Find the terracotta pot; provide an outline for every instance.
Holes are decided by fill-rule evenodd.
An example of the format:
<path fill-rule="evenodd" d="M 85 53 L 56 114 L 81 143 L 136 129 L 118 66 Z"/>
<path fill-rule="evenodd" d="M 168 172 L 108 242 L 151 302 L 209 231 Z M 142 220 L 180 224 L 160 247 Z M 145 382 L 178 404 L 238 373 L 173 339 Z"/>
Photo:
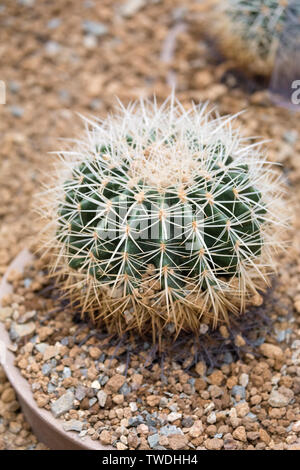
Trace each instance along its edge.
<path fill-rule="evenodd" d="M 66 432 L 63 428 L 63 420 L 54 418 L 51 412 L 38 407 L 32 395 L 31 389 L 29 384 L 21 374 L 18 368 L 14 366 L 14 354 L 6 348 L 11 344 L 11 342 L 4 326 L 0 321 L 0 358 L 2 365 L 9 380 L 15 390 L 23 412 L 26 418 L 37 438 L 52 450 L 110 450 L 112 447 L 100 445 L 99 441 L 94 441 L 87 437 L 81 438 L 74 431 Z M 34 258 L 27 250 L 23 250 L 17 257 L 9 267 L 0 285 L 0 306 L 1 304 L 1 298 L 5 295 L 11 292 L 11 286 L 7 281 L 7 276 L 11 270 L 23 271 L 25 266 Z"/>

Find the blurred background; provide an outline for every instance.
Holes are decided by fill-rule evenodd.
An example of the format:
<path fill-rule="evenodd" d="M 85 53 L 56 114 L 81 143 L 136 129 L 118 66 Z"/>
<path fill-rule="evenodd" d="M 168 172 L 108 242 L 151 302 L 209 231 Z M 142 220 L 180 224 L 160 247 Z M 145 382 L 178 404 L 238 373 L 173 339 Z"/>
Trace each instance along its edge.
<path fill-rule="evenodd" d="M 164 100 L 174 86 L 178 97 L 187 107 L 192 99 L 196 102 L 208 100 L 216 104 L 221 114 L 234 113 L 247 109 L 238 119 L 243 126 L 245 134 L 272 140 L 268 145 L 269 159 L 280 162 L 294 189 L 294 195 L 300 200 L 299 120 L 294 112 L 274 105 L 268 95 L 268 83 L 260 79 L 250 79 L 219 54 L 213 44 L 205 35 L 201 26 L 205 9 L 202 1 L 190 0 L 0 0 L 0 79 L 6 93 L 5 101 L 0 108 L 0 279 L 10 262 L 32 237 L 37 236 L 39 228 L 32 215 L 33 195 L 39 187 L 40 181 L 55 157 L 49 153 L 64 147 L 59 138 L 75 138 L 84 126 L 77 114 L 105 116 L 114 106 L 117 97 L 126 104 L 140 96 L 150 97 L 155 93 L 159 101 Z M 36 449 L 43 447 L 30 432 L 13 393 L 2 395 L 9 386 L 0 368 L 0 449 Z M 298 246 L 299 238 L 293 244 Z"/>

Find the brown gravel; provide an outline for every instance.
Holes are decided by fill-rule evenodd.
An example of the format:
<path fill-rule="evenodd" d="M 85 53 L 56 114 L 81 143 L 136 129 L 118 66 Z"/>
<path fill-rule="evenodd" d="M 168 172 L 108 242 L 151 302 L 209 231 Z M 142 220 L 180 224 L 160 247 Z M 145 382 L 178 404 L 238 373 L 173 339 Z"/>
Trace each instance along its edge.
<path fill-rule="evenodd" d="M 268 334 L 259 337 L 261 344 L 257 353 L 253 348 L 239 349 L 239 361 L 225 354 L 220 368 L 216 368 L 203 360 L 197 360 L 193 353 L 190 361 L 177 361 L 167 350 L 163 340 L 164 362 L 159 354 L 150 355 L 151 344 L 143 340 L 136 342 L 125 339 L 119 342 L 80 320 L 66 303 L 62 304 L 55 287 L 50 288 L 41 259 L 25 270 L 24 276 L 12 276 L 13 293 L 5 298 L 3 304 L 6 314 L 5 324 L 14 343 L 16 362 L 22 374 L 29 382 L 38 405 L 64 420 L 64 430 L 76 430 L 81 437 L 88 435 L 104 444 L 111 444 L 118 449 L 207 449 L 211 450 L 232 449 L 293 449 L 300 445 L 299 436 L 300 411 L 299 402 L 300 378 L 299 355 L 300 348 L 299 333 L 300 320 L 287 302 L 273 313 L 267 301 L 263 302 L 262 313 L 274 321 Z M 7 386 L 0 397 L 3 403 L 17 402 L 12 388 Z M 23 330 L 29 323 L 33 324 L 32 333 L 24 337 Z M 284 339 L 275 344 L 280 331 L 289 332 Z M 284 273 L 290 260 L 284 259 L 282 269 Z M 18 427 L 10 423 L 9 429 L 17 431 Z M 39 277 L 40 291 L 34 290 Z M 208 345 L 207 354 L 212 353 Z"/>
<path fill-rule="evenodd" d="M 222 114 L 233 113 L 249 108 L 238 118 L 247 135 L 259 135 L 273 141 L 268 144 L 270 159 L 282 163 L 291 185 L 295 218 L 289 255 L 281 262 L 276 290 L 276 302 L 268 313 L 276 319 L 272 332 L 261 346 L 258 357 L 248 352 L 236 362 L 225 364 L 218 370 L 206 369 L 202 362 L 187 373 L 180 364 L 165 363 L 163 381 L 159 364 L 150 369 L 141 367 L 148 354 L 131 355 L 131 365 L 125 373 L 124 362 L 108 353 L 107 346 L 91 338 L 84 344 L 86 358 L 80 359 L 78 344 L 62 346 L 60 352 L 50 359 L 59 337 L 73 335 L 61 313 L 40 328 L 31 312 L 35 309 L 38 315 L 49 311 L 49 306 L 36 303 L 35 291 L 39 290 L 41 280 L 36 277 L 28 290 L 13 298 L 13 309 L 18 311 L 17 325 L 37 329 L 40 343 L 45 342 L 51 348 L 41 354 L 28 343 L 17 360 L 23 374 L 43 380 L 40 388 L 33 382 L 34 394 L 40 405 L 49 408 L 57 393 L 48 394 L 49 376 L 40 377 L 40 366 L 58 357 L 57 376 L 69 367 L 73 376 L 64 378 L 59 387 L 60 395 L 83 380 L 86 396 L 80 400 L 75 397 L 73 408 L 63 416 L 66 421 L 86 419 L 82 433 L 87 432 L 94 439 L 107 439 L 121 449 L 149 448 L 149 438 L 155 434 L 150 423 L 128 426 L 128 421 L 142 411 L 156 412 L 167 425 L 175 426 L 184 433 L 154 436 L 150 442 L 168 448 L 184 448 L 188 445 L 200 449 L 300 449 L 299 433 L 300 351 L 299 337 L 300 289 L 299 233 L 300 221 L 296 217 L 300 199 L 300 123 L 296 115 L 272 105 L 265 91 L 257 88 L 254 82 L 242 79 L 239 84 L 228 63 L 214 61 L 199 29 L 197 4 L 192 0 L 170 0 L 152 1 L 135 13 L 121 14 L 120 1 L 102 0 L 100 9 L 98 2 L 51 1 L 47 3 L 31 2 L 34 6 L 3 0 L 0 8 L 1 44 L 1 80 L 5 80 L 7 91 L 7 105 L 0 105 L 0 131 L 1 137 L 0 160 L 0 277 L 16 254 L 38 235 L 39 222 L 33 223 L 31 208 L 38 183 L 46 176 L 51 160 L 48 152 L 59 148 L 58 138 L 75 136 L 81 125 L 74 112 L 104 114 L 110 110 L 117 96 L 126 102 L 140 95 L 151 96 L 154 91 L 160 101 L 166 97 L 175 78 L 178 97 L 185 103 L 209 99 L 217 103 Z M 45 447 L 31 434 L 12 389 L 0 367 L 0 449 L 37 449 Z M 178 22 L 186 26 L 178 35 L 173 57 L 167 54 L 169 33 Z M 84 19 L 99 22 L 107 26 L 107 32 L 101 36 L 87 34 Z M 99 390 L 108 395 L 102 408 L 93 385 L 100 373 L 110 378 Z M 132 388 L 129 394 L 120 393 L 117 382 L 108 383 L 116 375 Z M 1 311 L 0 318 L 10 325 L 11 310 Z M 87 376 L 82 379 L 80 370 L 72 370 L 76 358 L 80 368 L 87 368 Z M 174 422 L 168 422 L 171 413 L 182 414 Z M 245 399 L 238 394 L 240 385 L 245 388 Z M 94 361 L 103 364 L 101 372 L 93 365 Z M 236 337 L 237 347 L 241 346 L 244 338 Z M 228 332 L 224 329 L 220 333 L 225 339 Z M 62 327 L 58 335 L 56 328 L 60 322 Z M 35 362 L 27 362 L 34 356 Z"/>

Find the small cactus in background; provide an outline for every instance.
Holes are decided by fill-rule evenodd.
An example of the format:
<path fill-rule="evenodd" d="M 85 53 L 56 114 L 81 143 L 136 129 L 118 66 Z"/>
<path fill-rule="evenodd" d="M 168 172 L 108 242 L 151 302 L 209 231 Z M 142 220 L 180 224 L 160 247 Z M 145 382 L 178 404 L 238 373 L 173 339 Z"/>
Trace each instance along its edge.
<path fill-rule="evenodd" d="M 286 29 L 288 35 L 288 24 L 298 22 L 300 29 L 300 2 L 291 0 L 212 0 L 211 17 L 207 23 L 208 31 L 213 33 L 223 52 L 226 56 L 234 60 L 253 74 L 269 76 L 272 72 L 279 43 L 283 33 Z"/>
<path fill-rule="evenodd" d="M 54 271 L 63 275 L 66 287 L 85 312 L 90 312 L 93 320 L 101 322 L 112 332 L 136 329 L 141 333 L 151 330 L 154 336 L 170 323 L 177 333 L 182 329 L 197 331 L 203 321 L 213 326 L 228 320 L 228 312 L 237 313 L 243 311 L 247 302 L 267 281 L 267 273 L 274 268 L 272 253 L 279 244 L 278 232 L 282 226 L 281 193 L 278 177 L 271 164 L 266 162 L 258 146 L 240 137 L 239 131 L 233 129 L 232 117 L 218 117 L 207 111 L 207 106 L 193 106 L 188 112 L 172 97 L 160 107 L 155 103 L 142 101 L 127 108 L 120 107 L 116 115 L 101 121 L 87 121 L 86 134 L 72 150 L 60 153 L 60 162 L 51 187 L 47 193 L 48 211 L 51 234 L 48 243 L 55 252 Z"/>

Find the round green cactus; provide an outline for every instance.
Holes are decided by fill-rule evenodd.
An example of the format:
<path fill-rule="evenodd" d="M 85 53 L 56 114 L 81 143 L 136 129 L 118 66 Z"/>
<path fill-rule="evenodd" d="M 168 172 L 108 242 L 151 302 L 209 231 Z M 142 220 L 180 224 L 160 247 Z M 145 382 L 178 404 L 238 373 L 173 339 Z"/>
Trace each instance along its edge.
<path fill-rule="evenodd" d="M 108 282 L 121 275 L 128 274 L 128 290 L 139 284 L 139 280 L 150 264 L 165 269 L 166 275 L 163 281 L 170 287 L 182 289 L 186 277 L 202 274 L 211 266 L 224 275 L 237 272 L 238 259 L 260 254 L 262 242 L 259 223 L 266 211 L 261 200 L 261 194 L 255 187 L 250 185 L 247 165 L 235 165 L 221 144 L 209 150 L 213 154 L 201 162 L 205 172 L 195 175 L 193 185 L 172 186 L 162 189 L 153 187 L 144 179 L 131 183 L 131 169 L 129 161 L 108 164 L 114 158 L 106 147 L 100 149 L 95 161 L 80 164 L 73 172 L 73 178 L 65 182 L 65 200 L 61 207 L 58 235 L 70 255 L 69 266 L 74 269 L 87 268 L 100 280 Z M 211 250 L 210 258 L 200 254 L 207 249 Z M 187 243 L 191 243 L 191 252 L 186 249 Z M 132 136 L 126 139 L 132 146 Z M 91 262 L 87 254 L 96 259 Z"/>
<path fill-rule="evenodd" d="M 285 41 L 288 34 L 288 29 L 297 24 L 300 25 L 300 5 L 299 1 L 277 0 L 220 0 L 213 2 L 213 17 L 208 22 L 209 32 L 215 31 L 215 36 L 221 47 L 224 54 L 230 58 L 235 60 L 254 74 L 268 75 L 272 72 L 278 47 L 284 32 L 285 34 Z"/>
<path fill-rule="evenodd" d="M 92 123 L 86 139 L 72 152 L 65 153 L 59 173 L 60 182 L 55 181 L 54 192 L 57 196 L 50 215 L 55 227 L 54 241 L 58 258 L 55 267 L 60 266 L 68 276 L 68 283 L 74 292 L 74 284 L 84 309 L 92 311 L 95 318 L 102 318 L 109 327 L 123 330 L 133 328 L 143 331 L 149 328 L 161 330 L 167 323 L 174 323 L 178 328 L 198 329 L 202 320 L 215 323 L 227 319 L 228 309 L 234 312 L 243 309 L 246 299 L 256 292 L 258 279 L 265 281 L 265 269 L 272 264 L 270 249 L 275 246 L 279 222 L 274 207 L 278 200 L 274 192 L 274 172 L 252 145 L 245 145 L 237 132 L 232 130 L 231 118 L 213 118 L 202 106 L 187 112 L 172 101 L 161 108 L 149 103 L 123 110 L 123 115 L 98 123 Z"/>

